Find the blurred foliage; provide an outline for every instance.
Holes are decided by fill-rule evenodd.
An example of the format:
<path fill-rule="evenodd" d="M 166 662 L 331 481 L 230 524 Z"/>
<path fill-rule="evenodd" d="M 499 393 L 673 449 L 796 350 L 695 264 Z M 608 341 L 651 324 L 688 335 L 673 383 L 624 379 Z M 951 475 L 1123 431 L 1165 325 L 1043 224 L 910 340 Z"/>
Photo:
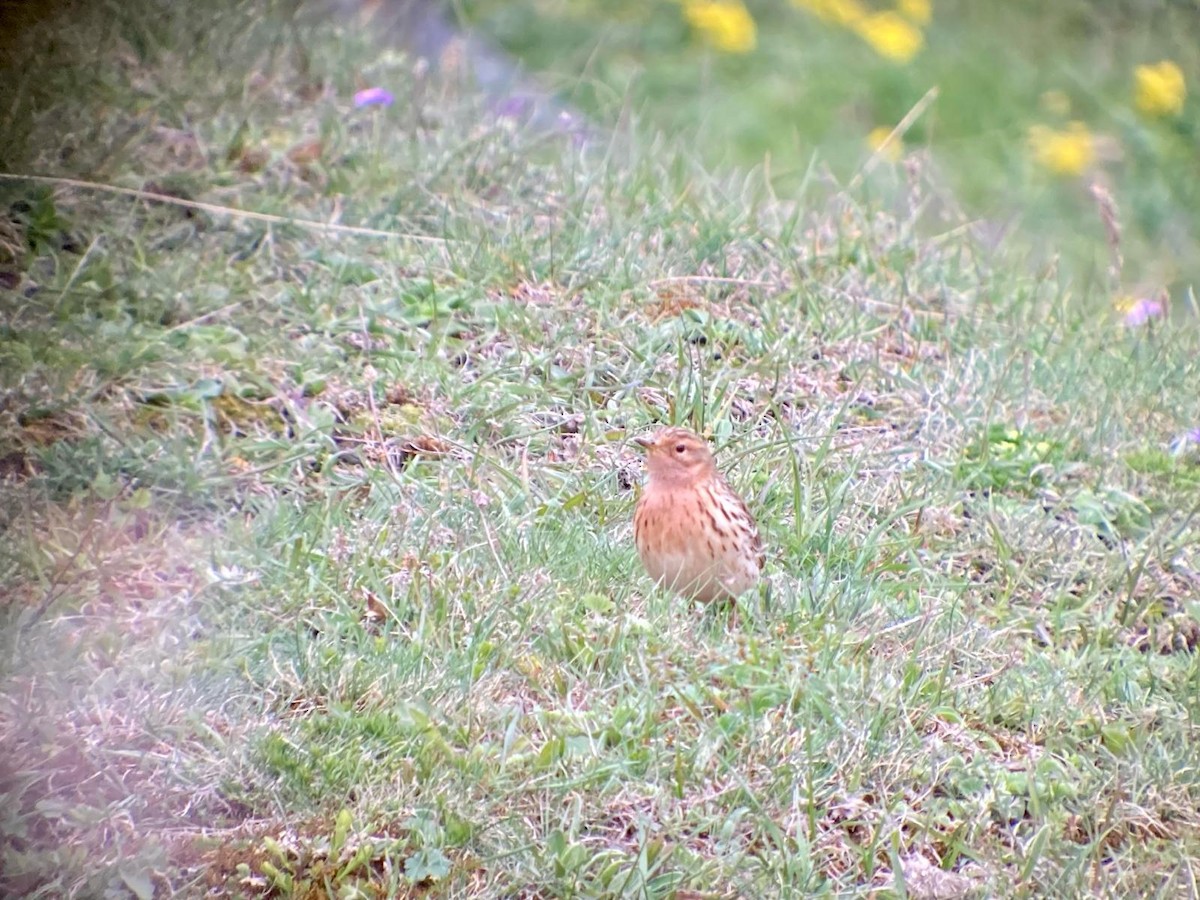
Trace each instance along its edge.
<path fill-rule="evenodd" d="M 763 166 L 777 194 L 809 191 L 813 159 L 844 183 L 932 87 L 939 98 L 899 136 L 909 153 L 924 149 L 970 215 L 986 217 L 1001 231 L 1016 222 L 1035 262 L 1061 261 L 1075 277 L 1119 293 L 1149 294 L 1168 286 L 1178 304 L 1200 280 L 1200 103 L 1195 95 L 1200 87 L 1200 5 L 1192 0 L 1154 0 L 979 3 L 956 0 L 863 3 L 858 0 L 748 0 L 744 6 L 757 25 L 757 44 L 743 52 L 721 52 L 720 42 L 688 20 L 687 3 L 572 0 L 463 0 L 462 15 L 508 48 L 579 105 L 602 120 L 615 121 L 628 110 L 699 147 L 714 165 Z M 1108 283 L 1109 233 L 1089 189 L 1097 181 L 1115 198 L 1125 267 L 1119 284 Z M 910 56 L 871 40 L 863 18 L 916 29 L 922 43 Z"/>
<path fill-rule="evenodd" d="M 198 55 L 227 56 L 248 43 L 257 43 L 265 54 L 277 53 L 292 37 L 301 0 L 221 0 L 200 4 L 174 3 L 164 0 L 86 2 L 82 0 L 5 0 L 0 3 L 0 171 L 11 172 L 37 167 L 43 173 L 92 173 L 102 163 L 89 152 L 98 136 L 74 131 L 78 124 L 58 116 L 49 122 L 44 112 L 53 107 L 61 109 L 64 99 L 77 101 L 81 109 L 105 102 L 121 102 L 117 86 L 100 77 L 114 57 L 130 72 L 147 67 L 168 53 L 181 61 Z M 162 106 L 163 118 L 169 120 L 178 99 L 147 94 L 139 101 Z M 231 85 L 197 85 L 199 90 L 229 90 Z"/>

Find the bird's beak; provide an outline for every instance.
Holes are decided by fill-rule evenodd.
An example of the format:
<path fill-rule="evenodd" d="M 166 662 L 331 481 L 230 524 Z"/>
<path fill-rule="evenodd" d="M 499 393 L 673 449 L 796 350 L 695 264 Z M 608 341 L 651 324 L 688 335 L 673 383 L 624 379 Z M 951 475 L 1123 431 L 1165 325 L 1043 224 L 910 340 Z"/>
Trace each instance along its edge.
<path fill-rule="evenodd" d="M 634 442 L 644 449 L 649 449 L 653 446 L 655 442 L 653 437 L 648 435 L 640 435 L 633 438 Z"/>

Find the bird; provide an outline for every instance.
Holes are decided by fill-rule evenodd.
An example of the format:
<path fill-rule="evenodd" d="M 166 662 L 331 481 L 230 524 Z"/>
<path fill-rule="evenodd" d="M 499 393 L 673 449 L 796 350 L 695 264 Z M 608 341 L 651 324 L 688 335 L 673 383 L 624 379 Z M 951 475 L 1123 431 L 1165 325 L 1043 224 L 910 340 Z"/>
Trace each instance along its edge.
<path fill-rule="evenodd" d="M 719 472 L 707 441 L 691 430 L 680 427 L 666 427 L 633 439 L 646 451 L 647 481 L 634 511 L 634 536 L 638 554 L 651 579 L 682 596 L 705 603 L 733 600 L 756 585 L 765 561 L 764 547 L 755 521 L 744 501 Z"/>

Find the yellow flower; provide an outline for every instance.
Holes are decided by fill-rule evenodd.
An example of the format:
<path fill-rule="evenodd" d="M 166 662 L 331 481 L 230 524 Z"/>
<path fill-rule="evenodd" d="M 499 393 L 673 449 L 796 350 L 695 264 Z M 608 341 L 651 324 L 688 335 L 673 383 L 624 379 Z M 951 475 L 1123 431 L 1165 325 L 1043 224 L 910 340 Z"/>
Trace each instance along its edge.
<path fill-rule="evenodd" d="M 855 32 L 882 56 L 893 61 L 903 63 L 910 61 L 923 46 L 924 38 L 920 29 L 914 22 L 923 23 L 928 21 L 932 13 L 930 0 L 897 0 L 897 11 L 885 11 L 873 12 L 859 0 L 790 0 L 793 6 L 807 11 L 825 20 L 845 27 Z"/>
<path fill-rule="evenodd" d="M 899 63 L 905 63 L 911 60 L 921 48 L 923 44 L 923 37 L 921 31 L 897 13 L 885 11 L 871 14 L 853 23 L 852 27 L 877 53 L 886 58 Z"/>
<path fill-rule="evenodd" d="M 1135 104 L 1140 111 L 1154 117 L 1174 116 L 1181 113 L 1186 96 L 1186 86 L 1184 76 L 1178 65 L 1168 60 L 1164 60 L 1154 65 L 1140 65 L 1134 69 L 1135 85 Z"/>
<path fill-rule="evenodd" d="M 932 7 L 931 0 L 897 0 L 897 9 L 899 13 L 911 21 L 922 25 L 930 23 L 932 15 Z"/>
<path fill-rule="evenodd" d="M 1034 162 L 1057 175 L 1079 175 L 1095 161 L 1095 140 L 1083 122 L 1073 121 L 1063 130 L 1055 130 L 1042 125 L 1032 126 L 1029 131 L 1029 141 Z"/>
<path fill-rule="evenodd" d="M 756 25 L 749 12 L 739 0 L 685 0 L 683 10 L 686 19 L 690 25 L 705 36 L 707 40 L 720 50 L 731 53 L 747 53 L 756 47 Z"/>
<path fill-rule="evenodd" d="M 886 126 L 879 126 L 870 131 L 866 139 L 868 145 L 873 152 L 893 163 L 898 161 L 901 157 L 904 149 L 902 140 L 898 135 L 889 140 L 893 129 Z"/>

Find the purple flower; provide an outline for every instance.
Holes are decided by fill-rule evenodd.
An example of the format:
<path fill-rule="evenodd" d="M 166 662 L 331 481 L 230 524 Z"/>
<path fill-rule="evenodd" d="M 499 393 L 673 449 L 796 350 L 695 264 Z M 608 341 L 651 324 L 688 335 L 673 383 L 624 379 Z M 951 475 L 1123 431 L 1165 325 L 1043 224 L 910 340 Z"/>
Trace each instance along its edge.
<path fill-rule="evenodd" d="M 1165 308 L 1162 301 L 1149 298 L 1139 298 L 1133 302 L 1125 313 L 1123 321 L 1125 326 L 1130 328 L 1142 326 L 1153 319 L 1160 318 L 1165 315 Z"/>
<path fill-rule="evenodd" d="M 520 119 L 526 117 L 530 112 L 533 106 L 532 98 L 527 96 L 513 95 L 505 98 L 496 106 L 496 113 L 501 118 Z"/>
<path fill-rule="evenodd" d="M 1193 450 L 1200 449 L 1200 427 L 1196 427 L 1177 436 L 1169 443 L 1168 448 L 1172 455 L 1180 456 Z"/>
<path fill-rule="evenodd" d="M 390 106 L 394 101 L 394 95 L 386 89 L 379 87 L 371 87 L 356 92 L 353 99 L 354 107 L 359 108 L 375 105 Z"/>

